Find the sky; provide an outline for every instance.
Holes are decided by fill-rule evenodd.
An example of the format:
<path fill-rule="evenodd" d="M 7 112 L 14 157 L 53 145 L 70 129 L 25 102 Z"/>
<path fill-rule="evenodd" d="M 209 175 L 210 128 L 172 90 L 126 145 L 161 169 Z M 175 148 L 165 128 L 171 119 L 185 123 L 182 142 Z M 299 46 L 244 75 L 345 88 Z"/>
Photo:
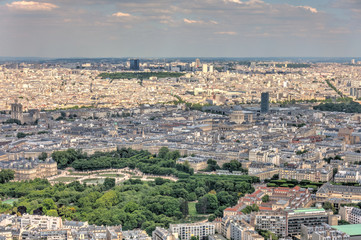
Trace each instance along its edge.
<path fill-rule="evenodd" d="M 356 57 L 361 56 L 361 0 L 127 0 L 40 0 L 26 1 L 0 0 L 0 56 L 17 57 L 48 57 L 55 58 L 78 57 Z"/>

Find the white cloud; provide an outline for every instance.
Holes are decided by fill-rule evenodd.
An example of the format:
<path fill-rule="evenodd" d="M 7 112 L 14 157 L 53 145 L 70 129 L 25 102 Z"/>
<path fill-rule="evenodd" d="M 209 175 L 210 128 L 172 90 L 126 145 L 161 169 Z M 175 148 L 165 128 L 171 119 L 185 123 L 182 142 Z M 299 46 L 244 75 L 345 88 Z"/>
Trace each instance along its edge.
<path fill-rule="evenodd" d="M 311 12 L 312 13 L 318 13 L 318 10 L 315 8 L 308 6 L 299 6 L 297 7 L 305 9 Z"/>
<path fill-rule="evenodd" d="M 237 33 L 232 31 L 228 31 L 226 32 L 215 32 L 215 34 L 220 35 L 237 35 Z"/>
<path fill-rule="evenodd" d="M 198 20 L 193 20 L 185 18 L 183 19 L 184 23 L 189 24 L 212 24 L 216 25 L 219 23 L 216 21 L 212 20 L 208 21 Z"/>
<path fill-rule="evenodd" d="M 183 21 L 188 24 L 198 24 L 196 23 L 200 24 L 198 23 L 204 23 L 202 21 L 198 21 L 185 18 L 184 19 Z"/>
<path fill-rule="evenodd" d="M 242 4 L 242 1 L 238 0 L 224 0 L 224 2 L 228 3 L 226 2 L 230 2 L 235 3 Z"/>
<path fill-rule="evenodd" d="M 112 15 L 112 16 L 117 17 L 131 17 L 132 15 L 128 13 L 118 12 L 113 14 Z"/>
<path fill-rule="evenodd" d="M 57 5 L 50 3 L 46 3 L 30 1 L 17 1 L 10 3 L 6 4 L 6 6 L 10 9 L 14 10 L 33 11 L 50 11 L 58 7 Z"/>

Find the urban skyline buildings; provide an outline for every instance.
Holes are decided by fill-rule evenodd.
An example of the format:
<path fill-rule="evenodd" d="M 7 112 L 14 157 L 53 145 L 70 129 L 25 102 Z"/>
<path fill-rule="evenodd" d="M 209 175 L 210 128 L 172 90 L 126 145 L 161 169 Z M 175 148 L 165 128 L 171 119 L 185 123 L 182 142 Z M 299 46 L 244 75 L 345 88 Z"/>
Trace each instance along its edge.
<path fill-rule="evenodd" d="M 139 59 L 130 59 L 130 70 L 133 70 L 138 71 L 139 69 Z"/>
<path fill-rule="evenodd" d="M 262 93 L 261 94 L 261 113 L 267 113 L 269 110 L 269 94 L 268 92 L 264 92 Z"/>
<path fill-rule="evenodd" d="M 360 0 L 310 0 L 296 1 L 274 0 L 146 0 L 122 1 L 82 0 L 78 1 L 48 0 L 0 0 L 0 37 L 0 103 L 0 240 L 20 239 L 65 240 L 294 240 L 361 240 L 361 49 Z"/>

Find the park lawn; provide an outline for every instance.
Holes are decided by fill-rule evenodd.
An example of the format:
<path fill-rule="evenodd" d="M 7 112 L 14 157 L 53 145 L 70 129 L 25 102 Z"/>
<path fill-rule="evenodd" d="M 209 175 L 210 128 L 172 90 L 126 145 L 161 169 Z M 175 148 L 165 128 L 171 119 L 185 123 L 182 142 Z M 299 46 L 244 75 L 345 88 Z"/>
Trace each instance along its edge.
<path fill-rule="evenodd" d="M 189 210 L 189 214 L 190 216 L 194 216 L 198 215 L 197 211 L 196 210 L 196 202 L 189 202 L 188 205 Z"/>
<path fill-rule="evenodd" d="M 87 173 L 72 173 L 69 175 L 80 176 L 87 176 L 91 174 Z"/>
<path fill-rule="evenodd" d="M 120 177 L 121 178 L 125 176 L 122 174 L 101 174 L 98 176 L 107 177 Z"/>
<path fill-rule="evenodd" d="M 8 204 L 11 205 L 19 199 L 14 198 L 13 199 L 9 199 L 1 202 L 4 204 Z"/>
<path fill-rule="evenodd" d="M 104 179 L 98 178 L 89 178 L 91 179 L 86 179 L 82 181 L 86 183 L 98 184 L 102 184 L 104 181 Z"/>
<path fill-rule="evenodd" d="M 54 181 L 63 182 L 67 182 L 74 181 L 78 178 L 76 177 L 60 177 L 53 180 Z"/>

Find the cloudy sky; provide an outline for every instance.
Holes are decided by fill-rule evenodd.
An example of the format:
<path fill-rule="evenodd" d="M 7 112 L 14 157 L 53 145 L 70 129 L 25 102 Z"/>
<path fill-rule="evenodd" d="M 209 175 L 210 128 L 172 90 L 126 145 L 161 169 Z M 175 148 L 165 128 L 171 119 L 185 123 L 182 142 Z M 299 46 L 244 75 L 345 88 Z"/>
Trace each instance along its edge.
<path fill-rule="evenodd" d="M 361 0 L 127 0 L 44 0 L 22 1 L 0 0 L 0 56 L 77 57 L 308 57 L 356 57 L 361 55 Z"/>

